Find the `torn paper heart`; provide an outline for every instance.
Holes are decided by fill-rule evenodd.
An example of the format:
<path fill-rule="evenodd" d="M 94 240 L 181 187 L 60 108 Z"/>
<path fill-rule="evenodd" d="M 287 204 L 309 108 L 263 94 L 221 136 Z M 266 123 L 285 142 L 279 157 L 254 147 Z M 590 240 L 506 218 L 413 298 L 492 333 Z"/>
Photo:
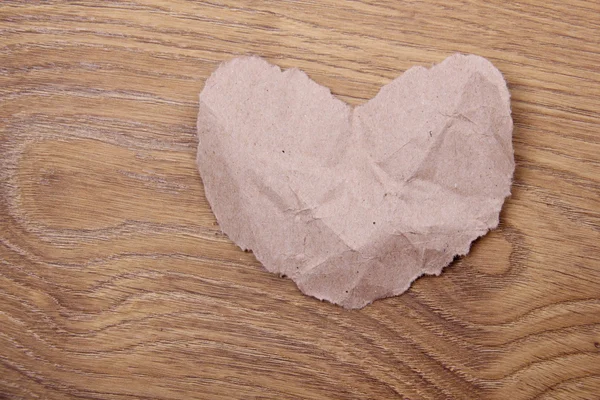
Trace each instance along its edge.
<path fill-rule="evenodd" d="M 350 107 L 296 68 L 284 71 L 258 57 L 237 58 L 221 65 L 208 80 L 200 96 L 198 163 L 207 197 L 223 231 L 243 249 L 251 249 L 267 270 L 291 277 L 305 294 L 350 308 L 359 308 L 379 298 L 401 294 L 421 274 L 437 274 L 458 255 L 466 255 L 473 240 L 497 226 L 502 202 L 509 194 L 514 165 L 510 96 L 501 73 L 486 59 L 476 56 L 454 55 L 432 68 L 414 67 L 381 89 L 377 96 L 362 106 Z"/>

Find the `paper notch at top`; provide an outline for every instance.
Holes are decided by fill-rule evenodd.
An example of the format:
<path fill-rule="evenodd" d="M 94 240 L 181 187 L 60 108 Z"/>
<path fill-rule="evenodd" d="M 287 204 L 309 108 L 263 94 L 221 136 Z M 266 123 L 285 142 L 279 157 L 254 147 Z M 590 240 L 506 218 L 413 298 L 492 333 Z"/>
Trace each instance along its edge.
<path fill-rule="evenodd" d="M 258 57 L 240 57 L 224 63 L 209 77 L 200 96 L 197 162 L 209 202 L 222 230 L 241 248 L 251 250 L 268 271 L 290 277 L 305 294 L 349 308 L 360 308 L 377 299 L 402 294 L 421 274 L 437 274 L 457 256 L 468 253 L 471 242 L 497 226 L 503 201 L 509 196 L 514 166 L 510 96 L 503 76 L 490 62 L 480 56 L 455 54 L 432 68 L 414 67 L 385 86 L 369 102 L 353 108 L 337 98 L 298 69 L 283 70 Z"/>

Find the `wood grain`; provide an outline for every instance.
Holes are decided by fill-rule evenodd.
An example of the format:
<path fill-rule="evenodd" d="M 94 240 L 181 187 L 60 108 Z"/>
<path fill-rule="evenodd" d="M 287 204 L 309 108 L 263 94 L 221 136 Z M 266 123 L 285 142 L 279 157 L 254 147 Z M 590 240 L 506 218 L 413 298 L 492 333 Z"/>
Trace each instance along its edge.
<path fill-rule="evenodd" d="M 593 1 L 333 1 L 231 1 L 139 0 L 117 1 L 1 1 L 0 14 L 0 398 L 87 399 L 285 399 L 600 399 L 600 3 Z M 513 96 L 514 142 L 517 164 L 513 194 L 504 207 L 500 228 L 477 242 L 469 255 L 456 261 L 440 277 L 419 279 L 404 296 L 380 301 L 360 311 L 350 311 L 303 296 L 291 281 L 266 273 L 250 253 L 242 252 L 221 234 L 206 201 L 195 164 L 197 95 L 218 63 L 239 54 L 258 54 L 283 67 L 299 67 L 342 99 L 356 105 L 372 97 L 386 83 L 414 64 L 432 64 L 457 51 L 486 56 L 505 74 Z"/>

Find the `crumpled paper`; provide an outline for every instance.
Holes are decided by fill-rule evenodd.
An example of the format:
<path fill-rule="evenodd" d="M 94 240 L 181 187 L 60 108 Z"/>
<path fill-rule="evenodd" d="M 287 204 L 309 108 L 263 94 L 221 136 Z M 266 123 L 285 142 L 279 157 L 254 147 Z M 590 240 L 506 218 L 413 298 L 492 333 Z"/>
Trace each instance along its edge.
<path fill-rule="evenodd" d="M 510 95 L 501 73 L 483 57 L 455 54 L 432 68 L 414 67 L 381 89 L 373 99 L 357 107 L 349 106 L 297 69 L 282 70 L 258 57 L 242 57 L 223 63 L 207 81 L 199 99 L 197 161 L 207 197 L 222 230 L 241 248 L 251 250 L 268 271 L 290 277 L 305 294 L 349 308 L 360 308 L 379 298 L 402 294 L 416 278 L 424 274 L 437 274 L 457 256 L 468 253 L 471 242 L 497 226 L 503 201 L 509 195 L 514 166 Z"/>

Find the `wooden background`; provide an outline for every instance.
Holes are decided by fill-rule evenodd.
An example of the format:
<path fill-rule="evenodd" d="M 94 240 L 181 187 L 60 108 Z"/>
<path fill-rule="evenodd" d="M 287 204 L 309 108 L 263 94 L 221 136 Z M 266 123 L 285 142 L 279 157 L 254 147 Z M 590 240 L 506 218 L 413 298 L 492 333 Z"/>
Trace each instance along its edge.
<path fill-rule="evenodd" d="M 187 1 L 183 0 L 71 1 L 2 0 L 0 10 L 0 398 L 87 399 L 511 399 L 600 399 L 600 4 L 596 1 L 333 1 Z M 513 96 L 514 142 L 517 165 L 513 194 L 503 209 L 500 228 L 474 244 L 471 254 L 455 262 L 441 277 L 419 279 L 405 295 L 377 302 L 361 311 L 350 311 L 303 296 L 291 281 L 266 273 L 249 252 L 245 254 L 221 234 L 205 198 L 195 164 L 197 96 L 205 80 L 221 61 L 242 54 L 258 54 L 285 68 L 298 66 L 349 104 L 361 104 L 377 93 L 378 89 L 414 64 L 431 65 L 458 51 L 486 56 L 506 75 Z"/>

